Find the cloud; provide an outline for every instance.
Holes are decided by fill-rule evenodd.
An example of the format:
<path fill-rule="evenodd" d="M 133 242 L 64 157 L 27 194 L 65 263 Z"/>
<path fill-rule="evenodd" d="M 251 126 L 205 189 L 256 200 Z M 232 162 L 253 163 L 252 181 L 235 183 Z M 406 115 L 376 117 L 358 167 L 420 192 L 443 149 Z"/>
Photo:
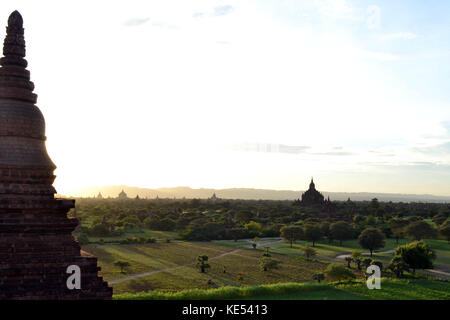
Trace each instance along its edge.
<path fill-rule="evenodd" d="M 433 155 L 450 155 L 450 141 L 444 143 L 432 146 L 426 147 L 424 147 L 414 148 L 414 152 L 415 151 L 426 154 Z"/>
<path fill-rule="evenodd" d="M 354 12 L 354 8 L 345 0 L 314 0 L 313 5 L 317 11 L 321 14 L 326 16 L 339 17 L 347 17 L 351 16 Z"/>
<path fill-rule="evenodd" d="M 124 21 L 124 25 L 130 27 L 134 26 L 138 26 L 147 23 L 150 19 L 150 17 L 145 17 L 147 18 L 134 18 L 130 19 L 125 22 Z"/>
<path fill-rule="evenodd" d="M 222 16 L 230 14 L 235 9 L 230 5 L 224 5 L 222 6 L 218 6 L 214 8 L 213 13 L 216 16 Z"/>
<path fill-rule="evenodd" d="M 369 59 L 383 61 L 393 61 L 401 59 L 401 57 L 397 55 L 389 53 L 378 52 L 370 51 L 361 51 L 359 54 L 361 58 L 365 59 Z"/>
<path fill-rule="evenodd" d="M 210 16 L 215 17 L 225 16 L 233 12 L 234 11 L 234 7 L 230 5 L 221 5 L 223 6 L 218 6 L 213 8 L 212 10 L 205 12 L 195 12 L 192 16 L 197 19 L 206 17 Z"/>
<path fill-rule="evenodd" d="M 236 151 L 253 152 L 274 153 L 291 154 L 295 154 L 304 153 L 311 147 L 305 146 L 296 146 L 280 144 L 260 143 L 247 143 L 243 144 L 232 145 L 232 149 Z"/>
<path fill-rule="evenodd" d="M 395 157 L 396 155 L 397 154 L 381 151 L 370 150 L 367 152 L 372 153 L 380 157 Z"/>
<path fill-rule="evenodd" d="M 311 154 L 317 155 L 334 156 L 346 156 L 353 155 L 356 153 L 344 151 L 330 151 L 330 152 L 312 153 Z"/>
<path fill-rule="evenodd" d="M 386 40 L 399 40 L 397 39 L 406 40 L 410 40 L 418 38 L 419 36 L 416 34 L 408 32 L 399 32 L 397 33 L 385 34 L 380 36 L 381 39 Z"/>
<path fill-rule="evenodd" d="M 156 27 L 172 29 L 177 29 L 180 27 L 173 25 L 169 24 L 165 22 L 160 21 L 156 21 L 150 18 L 151 17 L 147 17 L 145 18 L 134 18 L 130 19 L 125 22 L 124 23 L 125 26 L 129 27 L 133 27 L 143 25 L 143 24 L 150 23 L 151 26 Z"/>
<path fill-rule="evenodd" d="M 450 121 L 443 121 L 442 123 L 441 121 L 441 126 L 445 129 L 446 129 L 448 135 L 450 135 Z"/>
<path fill-rule="evenodd" d="M 200 18 L 205 16 L 205 13 L 203 12 L 196 12 L 192 15 L 194 19 L 195 18 Z"/>
<path fill-rule="evenodd" d="M 435 162 L 427 161 L 415 161 L 411 162 L 401 162 L 397 163 L 385 162 L 360 162 L 357 164 L 378 167 L 383 167 L 388 169 L 403 170 L 425 170 L 440 171 L 446 174 L 450 174 L 450 164 L 444 163 Z"/>

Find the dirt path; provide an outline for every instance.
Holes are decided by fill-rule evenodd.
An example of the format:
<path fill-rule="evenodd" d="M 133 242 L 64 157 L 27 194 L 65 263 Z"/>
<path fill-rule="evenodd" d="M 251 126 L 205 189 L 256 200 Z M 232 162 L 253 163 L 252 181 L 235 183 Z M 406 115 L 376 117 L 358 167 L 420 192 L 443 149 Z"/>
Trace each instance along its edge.
<path fill-rule="evenodd" d="M 450 273 L 441 270 L 433 269 L 423 269 L 426 271 L 439 275 L 443 275 L 447 277 L 450 277 Z M 394 250 L 388 250 L 386 251 L 377 252 L 375 253 L 374 251 L 373 255 L 382 254 L 389 254 L 394 252 Z M 342 254 L 344 255 L 340 255 L 336 256 L 336 259 L 344 259 L 347 257 L 351 257 L 351 254 Z M 370 253 L 366 252 L 365 252 L 361 254 L 364 255 L 370 255 Z"/>
<path fill-rule="evenodd" d="M 389 254 L 394 252 L 394 250 L 386 250 L 388 251 L 374 252 L 373 255 L 384 254 Z M 351 254 L 344 254 L 336 256 L 336 259 L 345 259 L 347 257 L 351 257 Z M 362 255 L 370 255 L 370 253 L 368 252 L 363 252 Z"/>
<path fill-rule="evenodd" d="M 426 271 L 437 274 L 442 275 L 449 277 L 450 277 L 450 273 L 449 272 L 441 271 L 443 270 L 429 269 L 425 269 Z"/>
<path fill-rule="evenodd" d="M 175 270 L 181 268 L 185 266 L 189 266 L 192 264 L 187 264 L 185 265 L 173 267 L 169 267 L 157 270 L 147 272 L 138 274 L 134 274 L 117 279 L 111 280 L 107 282 L 110 284 L 114 284 L 122 282 L 147 276 L 155 274 L 172 270 Z M 229 255 L 234 254 L 244 249 L 236 249 L 231 251 L 223 253 L 209 259 L 209 260 L 213 260 Z M 284 239 L 277 239 L 276 241 L 261 243 L 257 243 L 257 247 L 263 247 L 281 242 Z M 250 239 L 246 239 L 245 242 L 253 243 L 253 240 Z M 252 248 L 251 246 L 250 244 L 250 248 Z"/>
<path fill-rule="evenodd" d="M 174 267 L 169 267 L 161 269 L 143 273 L 130 275 L 128 276 L 113 280 L 108 281 L 108 284 L 115 284 L 121 282 L 130 280 L 155 274 L 171 270 L 175 270 L 186 266 L 190 266 L 192 264 L 185 264 L 187 265 L 183 265 Z M 213 260 L 229 255 L 234 254 L 240 251 L 242 249 L 237 249 L 232 251 L 223 253 L 214 257 L 213 257 L 208 260 Z"/>
<path fill-rule="evenodd" d="M 285 241 L 282 239 L 277 239 L 276 241 L 266 242 L 258 242 L 256 246 L 257 248 L 264 247 L 275 244 Z M 253 248 L 252 246 L 253 240 L 249 239 L 244 240 L 252 245 L 249 246 L 251 247 L 249 248 Z"/>

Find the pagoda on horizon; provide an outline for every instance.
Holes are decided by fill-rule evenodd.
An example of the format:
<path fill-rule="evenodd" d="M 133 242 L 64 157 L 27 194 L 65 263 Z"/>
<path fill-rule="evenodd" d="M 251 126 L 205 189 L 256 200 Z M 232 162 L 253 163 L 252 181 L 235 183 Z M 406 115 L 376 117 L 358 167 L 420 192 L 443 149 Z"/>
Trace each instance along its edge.
<path fill-rule="evenodd" d="M 313 178 L 311 178 L 311 183 L 310 181 L 309 189 L 302 194 L 301 199 L 296 200 L 294 203 L 296 205 L 310 206 L 313 205 L 321 205 L 325 204 L 324 196 L 317 190 L 316 190 Z M 328 197 L 328 202 L 330 201 Z"/>

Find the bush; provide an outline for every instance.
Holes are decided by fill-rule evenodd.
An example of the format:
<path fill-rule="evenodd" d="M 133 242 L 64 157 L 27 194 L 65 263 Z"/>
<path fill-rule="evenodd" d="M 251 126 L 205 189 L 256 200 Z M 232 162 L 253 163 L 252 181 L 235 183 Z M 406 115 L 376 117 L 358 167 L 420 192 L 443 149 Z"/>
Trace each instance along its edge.
<path fill-rule="evenodd" d="M 88 236 L 84 233 L 81 233 L 77 238 L 78 242 L 80 245 L 84 245 L 89 244 L 89 240 Z"/>
<path fill-rule="evenodd" d="M 345 265 L 334 263 L 333 263 L 329 265 L 328 266 L 325 272 L 326 276 L 329 281 L 333 281 L 348 280 L 356 278 L 355 274 L 349 269 L 344 266 Z"/>
<path fill-rule="evenodd" d="M 397 256 L 392 259 L 388 267 L 392 272 L 394 272 L 397 278 L 402 277 L 404 272 L 409 270 L 408 266 L 403 259 L 403 258 Z"/>
<path fill-rule="evenodd" d="M 416 269 L 429 269 L 433 268 L 433 260 L 437 257 L 434 251 L 430 249 L 428 245 L 421 241 L 416 241 L 408 244 L 397 247 L 394 252 L 394 257 L 401 257 L 408 267 L 412 269 L 414 274 Z"/>
<path fill-rule="evenodd" d="M 325 279 L 325 275 L 322 273 L 317 273 L 313 275 L 312 278 L 314 280 L 318 282 L 318 283 L 322 282 L 320 281 Z"/>
<path fill-rule="evenodd" d="M 302 248 L 302 250 L 304 254 L 308 260 L 312 257 L 316 256 L 317 254 L 317 250 L 308 246 L 306 246 Z"/>
<path fill-rule="evenodd" d="M 371 265 L 375 265 L 379 267 L 381 272 L 383 269 L 383 263 L 380 261 L 376 260 L 372 260 L 371 263 Z"/>
<path fill-rule="evenodd" d="M 229 286 L 221 287 L 217 289 L 193 289 L 174 292 L 164 292 L 155 290 L 136 294 L 126 294 L 114 295 L 114 299 L 123 300 L 128 300 L 132 299 L 137 300 L 187 300 L 236 299 L 246 297 L 250 297 L 266 295 L 276 295 L 303 292 L 310 292 L 323 290 L 331 287 L 327 284 L 309 283 L 278 283 L 276 284 L 235 287 Z M 238 276 L 242 279 L 238 281 L 243 281 L 243 275 L 241 272 Z"/>
<path fill-rule="evenodd" d="M 272 269 L 277 269 L 280 262 L 277 260 L 267 257 L 262 257 L 260 260 L 260 267 L 262 271 L 268 271 Z"/>

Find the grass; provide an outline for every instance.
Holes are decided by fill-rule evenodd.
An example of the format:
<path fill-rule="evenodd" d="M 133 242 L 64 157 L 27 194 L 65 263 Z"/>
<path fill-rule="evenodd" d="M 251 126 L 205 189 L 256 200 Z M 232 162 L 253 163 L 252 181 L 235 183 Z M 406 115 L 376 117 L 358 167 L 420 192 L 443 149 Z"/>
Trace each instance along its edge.
<path fill-rule="evenodd" d="M 136 292 L 160 289 L 180 290 L 196 288 L 203 289 L 214 287 L 267 284 L 283 282 L 304 282 L 311 281 L 313 274 L 324 270 L 328 264 L 317 261 L 307 261 L 302 257 L 277 254 L 272 254 L 272 258 L 280 260 L 280 268 L 264 272 L 260 270 L 259 264 L 262 251 L 252 249 L 236 251 L 232 248 L 204 242 L 176 242 L 174 243 L 165 243 L 118 245 L 112 244 L 83 246 L 84 250 L 97 256 L 103 277 L 108 281 L 116 279 L 132 274 L 148 272 L 168 268 L 167 270 L 146 276 L 113 284 L 114 293 Z M 211 268 L 205 273 L 201 274 L 196 266 L 196 257 L 201 254 L 205 254 L 209 256 Z M 120 274 L 120 268 L 113 264 L 118 260 L 130 262 L 130 267 L 126 269 L 126 274 Z M 239 280 L 240 273 L 244 279 Z M 207 284 L 209 279 L 213 284 Z M 222 272 L 226 266 L 226 273 Z"/>
<path fill-rule="evenodd" d="M 351 253 L 352 250 L 362 250 L 357 239 L 343 241 L 341 246 L 337 240 L 330 243 L 327 241 L 320 241 L 316 243 L 314 248 L 316 249 L 318 254 L 317 258 L 322 261 L 334 260 L 339 255 Z M 437 257 L 435 261 L 435 268 L 446 272 L 450 272 L 450 245 L 447 241 L 435 239 L 433 240 L 425 240 L 436 253 Z M 272 251 L 284 254 L 296 256 L 301 256 L 304 254 L 300 251 L 304 246 L 313 244 L 304 241 L 296 241 L 291 248 L 290 244 L 286 242 L 281 242 L 270 245 Z M 408 243 L 411 240 L 403 239 L 399 239 L 398 245 L 395 239 L 386 239 L 386 244 L 384 248 L 377 250 L 377 252 L 391 250 L 395 249 L 397 246 Z M 240 241 L 236 242 L 232 241 L 214 241 L 214 243 L 237 248 L 246 248 L 250 247 L 250 243 Z M 383 254 L 377 254 L 373 257 L 384 264 L 388 264 L 392 258 L 392 254 L 387 253 Z M 263 250 L 261 246 L 258 250 Z M 431 273 L 426 273 L 431 275 Z"/>
<path fill-rule="evenodd" d="M 381 282 L 381 290 L 369 290 L 364 281 L 360 280 L 348 282 L 320 283 L 281 283 L 269 285 L 248 286 L 240 287 L 224 287 L 217 289 L 202 290 L 198 289 L 175 292 L 152 291 L 144 293 L 115 295 L 113 299 L 124 300 L 201 300 L 234 299 L 294 300 L 365 300 L 369 299 L 396 300 L 414 300 L 418 299 L 435 300 L 439 299 L 446 300 L 450 300 L 450 282 L 424 279 L 387 279 L 383 278 Z"/>
<path fill-rule="evenodd" d="M 82 248 L 98 257 L 99 264 L 102 269 L 102 274 L 107 281 L 118 279 L 130 275 L 155 271 L 159 272 L 147 276 L 112 284 L 115 294 L 130 293 L 153 290 L 163 290 L 180 291 L 188 289 L 207 289 L 230 286 L 236 287 L 289 282 L 310 282 L 313 274 L 323 271 L 330 261 L 335 261 L 337 255 L 349 253 L 355 249 L 360 249 L 356 240 L 343 241 L 342 247 L 338 242 L 329 243 L 325 241 L 321 241 L 315 245 L 319 255 L 315 261 L 306 261 L 300 249 L 307 244 L 304 240 L 294 244 L 292 249 L 288 243 L 281 242 L 270 245 L 272 257 L 281 262 L 279 269 L 264 272 L 259 269 L 259 260 L 264 249 L 264 245 L 255 250 L 251 249 L 251 243 L 242 241 L 182 242 L 120 245 L 116 244 L 90 244 Z M 426 240 L 437 253 L 435 264 L 436 269 L 450 272 L 450 246 L 445 240 Z M 209 255 L 211 268 L 204 274 L 200 273 L 196 265 L 196 257 L 201 254 Z M 118 260 L 129 262 L 131 267 L 126 268 L 125 274 L 120 273 L 120 268 L 113 264 Z M 392 254 L 378 254 L 375 259 L 382 261 L 386 266 L 392 258 Z M 378 250 L 383 251 L 397 248 L 396 240 L 392 239 L 387 239 L 385 248 Z M 271 237 L 270 239 L 261 239 L 260 243 L 277 241 Z M 349 297 L 357 293 L 346 291 Z M 407 243 L 407 240 L 400 240 L 399 244 Z M 227 273 L 222 273 L 225 265 Z M 334 289 L 329 293 L 331 300 L 332 294 Z M 448 277 L 439 275 L 440 279 Z M 244 278 L 239 280 L 239 274 Z"/>

